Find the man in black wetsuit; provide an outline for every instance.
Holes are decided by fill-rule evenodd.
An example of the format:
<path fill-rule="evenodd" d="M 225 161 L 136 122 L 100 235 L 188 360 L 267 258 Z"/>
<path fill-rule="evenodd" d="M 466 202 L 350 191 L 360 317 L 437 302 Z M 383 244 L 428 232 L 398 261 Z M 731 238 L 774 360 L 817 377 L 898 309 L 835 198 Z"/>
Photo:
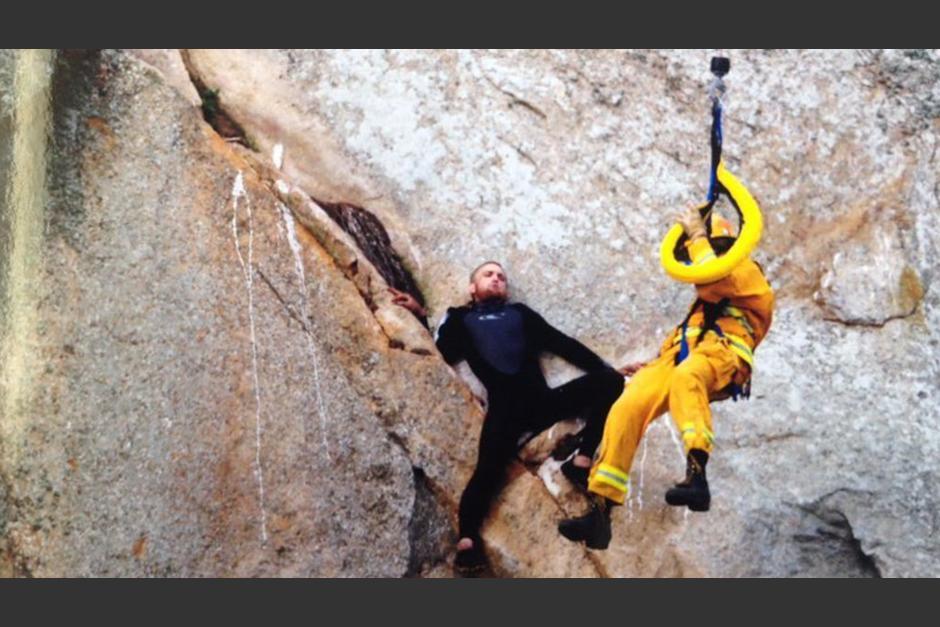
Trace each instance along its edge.
<path fill-rule="evenodd" d="M 479 531 L 493 499 L 500 489 L 506 468 L 518 451 L 527 433 L 537 434 L 561 420 L 579 415 L 587 422 L 580 434 L 578 453 L 562 466 L 563 474 L 584 490 L 594 451 L 602 437 L 605 419 L 611 404 L 622 394 L 625 373 L 630 367 L 618 372 L 585 346 L 554 328 L 537 313 L 522 303 L 509 303 L 506 272 L 499 263 L 490 260 L 471 272 L 469 290 L 472 302 L 465 306 L 449 308 L 436 333 L 436 344 L 447 363 L 452 364 L 465 360 L 488 391 L 487 413 L 481 433 L 477 466 L 459 502 L 459 539 L 455 564 L 463 573 L 482 569 L 486 562 Z M 539 365 L 539 355 L 544 352 L 556 354 L 587 373 L 555 389 L 549 388 Z M 395 303 L 407 308 L 420 318 L 427 314 L 411 295 L 393 290 Z"/>

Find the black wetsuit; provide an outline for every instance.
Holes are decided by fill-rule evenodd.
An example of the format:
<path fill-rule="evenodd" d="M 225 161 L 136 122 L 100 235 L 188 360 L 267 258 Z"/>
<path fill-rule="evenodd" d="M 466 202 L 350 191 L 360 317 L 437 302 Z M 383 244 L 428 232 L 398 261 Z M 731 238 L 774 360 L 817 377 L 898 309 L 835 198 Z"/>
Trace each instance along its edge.
<path fill-rule="evenodd" d="M 521 303 L 490 302 L 450 309 L 438 329 L 436 343 L 446 361 L 452 365 L 464 359 L 488 391 L 488 409 L 481 433 L 477 466 L 461 498 L 459 510 L 460 536 L 478 540 L 480 528 L 493 498 L 499 490 L 506 468 L 518 451 L 520 440 L 526 433 L 537 433 L 564 419 L 579 415 L 586 421 L 579 449 L 581 454 L 592 456 L 600 441 L 608 410 L 623 390 L 624 378 L 588 348 L 549 325 L 540 315 Z M 543 352 L 554 353 L 588 373 L 557 388 L 549 389 L 539 364 L 539 355 Z"/>

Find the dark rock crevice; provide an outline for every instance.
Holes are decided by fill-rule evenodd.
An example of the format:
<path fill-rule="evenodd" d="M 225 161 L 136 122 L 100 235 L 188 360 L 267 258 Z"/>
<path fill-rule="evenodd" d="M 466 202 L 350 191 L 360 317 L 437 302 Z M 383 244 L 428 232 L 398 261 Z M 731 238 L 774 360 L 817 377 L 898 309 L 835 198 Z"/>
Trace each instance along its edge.
<path fill-rule="evenodd" d="M 447 561 L 451 548 L 456 542 L 456 530 L 453 519 L 450 513 L 453 509 L 453 503 L 444 490 L 429 477 L 422 467 L 415 464 L 412 454 L 403 438 L 393 430 L 382 426 L 389 441 L 398 448 L 411 465 L 414 482 L 414 500 L 408 526 L 409 559 L 406 571 L 401 575 L 406 578 L 421 578 Z"/>
<path fill-rule="evenodd" d="M 222 106 L 219 96 L 219 91 L 211 88 L 206 85 L 192 68 L 188 50 L 181 49 L 180 54 L 189 77 L 201 100 L 201 109 L 203 117 L 217 133 L 227 141 L 238 143 L 248 148 L 255 149 L 242 126 L 229 115 Z"/>
<path fill-rule="evenodd" d="M 406 347 L 405 343 L 391 335 L 376 314 L 380 306 L 373 296 L 373 273 L 361 271 L 358 257 L 363 255 L 356 242 L 349 243 L 341 242 L 321 224 L 311 224 L 311 218 L 293 206 L 296 196 L 295 192 L 285 192 L 280 189 L 281 179 L 275 181 L 271 171 L 258 163 L 255 156 L 247 163 L 265 184 L 274 196 L 278 198 L 295 220 L 298 231 L 302 231 L 321 244 L 322 248 L 330 257 L 344 278 L 351 283 L 378 324 L 379 329 L 387 340 L 390 349 L 403 350 L 421 356 L 432 356 L 434 352 L 418 347 Z M 309 203 L 325 213 L 330 222 L 342 229 L 341 225 L 335 222 L 323 208 L 303 192 L 304 203 Z M 413 287 L 417 300 L 424 305 L 417 287 Z M 415 316 L 427 330 L 428 326 L 425 318 Z M 406 277 L 414 285 L 411 275 L 402 267 Z M 408 283 L 399 283 L 404 288 L 408 288 Z M 384 276 L 385 283 L 390 283 L 390 279 Z M 387 234 L 382 226 L 382 233 Z"/>
<path fill-rule="evenodd" d="M 408 567 L 404 577 L 420 577 L 436 567 L 446 563 L 450 550 L 456 540 L 456 532 L 451 522 L 446 501 L 440 490 L 427 475 L 421 467 L 412 466 L 414 479 L 415 499 L 411 517 L 408 528 L 410 551 Z"/>
<path fill-rule="evenodd" d="M 820 523 L 812 534 L 798 534 L 793 538 L 799 543 L 810 546 L 824 544 L 834 548 L 856 567 L 859 574 L 866 577 L 881 578 L 883 575 L 874 557 L 864 551 L 847 515 L 833 499 L 841 493 L 866 495 L 871 496 L 869 492 L 847 488 L 839 488 L 824 495 L 809 503 L 795 504 L 797 508 L 813 517 Z"/>
<path fill-rule="evenodd" d="M 404 265 L 400 256 L 392 245 L 386 228 L 377 216 L 364 208 L 345 202 L 332 203 L 314 199 L 341 228 L 351 236 L 364 256 L 370 261 L 389 286 L 412 295 L 424 307 L 425 300 L 413 277 Z"/>

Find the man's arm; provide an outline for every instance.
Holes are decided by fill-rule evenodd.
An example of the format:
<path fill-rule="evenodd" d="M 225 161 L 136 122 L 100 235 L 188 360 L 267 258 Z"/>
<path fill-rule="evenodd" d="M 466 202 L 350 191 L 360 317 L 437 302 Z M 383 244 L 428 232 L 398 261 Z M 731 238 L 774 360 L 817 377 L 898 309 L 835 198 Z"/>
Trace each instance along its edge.
<path fill-rule="evenodd" d="M 427 317 L 428 313 L 426 309 L 420 304 L 414 296 L 406 292 L 401 291 L 388 286 L 388 290 L 393 296 L 392 301 L 393 303 L 411 311 L 416 318 L 422 323 L 425 328 L 430 329 Z"/>
<path fill-rule="evenodd" d="M 464 338 L 461 332 L 460 320 L 460 316 L 455 308 L 449 308 L 438 326 L 434 336 L 436 345 L 447 363 L 452 365 L 464 359 Z"/>
<path fill-rule="evenodd" d="M 613 368 L 595 353 L 578 341 L 566 335 L 545 321 L 541 315 L 524 305 L 517 304 L 529 319 L 531 327 L 535 332 L 540 343 L 544 349 L 557 355 L 586 372 L 592 372 Z"/>
<path fill-rule="evenodd" d="M 688 238 L 688 251 L 692 265 L 700 265 L 717 257 L 707 237 L 705 224 L 696 206 L 691 205 L 684 211 L 679 213 L 675 219 L 683 228 Z M 730 274 L 723 278 L 707 284 L 695 284 L 698 297 L 707 302 L 717 302 L 724 298 L 731 298 L 742 295 L 737 277 L 742 273 L 743 265 L 739 264 Z"/>
<path fill-rule="evenodd" d="M 459 324 L 460 315 L 455 315 L 456 308 L 449 308 L 434 334 L 435 343 L 447 363 L 452 365 L 464 359 L 463 345 L 464 341 Z M 412 295 L 389 287 L 389 291 L 393 296 L 392 302 L 410 311 L 421 321 L 424 326 L 430 330 L 427 318 L 428 312 Z"/>
<path fill-rule="evenodd" d="M 637 373 L 641 369 L 646 366 L 648 362 L 634 362 L 625 365 L 617 369 L 617 372 L 626 377 L 631 377 Z"/>

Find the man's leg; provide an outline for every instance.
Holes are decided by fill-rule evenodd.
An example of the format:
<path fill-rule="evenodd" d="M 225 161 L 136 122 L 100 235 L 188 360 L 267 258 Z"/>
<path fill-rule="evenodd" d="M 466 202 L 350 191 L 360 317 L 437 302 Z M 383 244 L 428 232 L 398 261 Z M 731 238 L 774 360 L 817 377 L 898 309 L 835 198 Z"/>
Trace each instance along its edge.
<path fill-rule="evenodd" d="M 620 504 L 624 502 L 628 492 L 630 470 L 635 452 L 649 424 L 666 411 L 668 398 L 670 377 L 674 369 L 672 351 L 658 358 L 637 372 L 629 382 L 621 395 L 611 408 L 605 423 L 598 456 L 591 470 L 589 485 L 590 492 Z"/>
<path fill-rule="evenodd" d="M 671 353 L 657 359 L 635 374 L 620 397 L 612 406 L 606 420 L 598 458 L 591 470 L 588 487 L 592 501 L 590 509 L 585 515 L 561 521 L 558 526 L 560 534 L 572 541 L 584 541 L 589 548 L 606 549 L 611 538 L 610 519 L 610 506 L 623 503 L 629 489 L 629 472 L 636 449 L 648 425 L 666 410 L 673 355 Z"/>
<path fill-rule="evenodd" d="M 540 431 L 561 420 L 580 415 L 585 421 L 585 426 L 578 435 L 580 441 L 577 455 L 563 465 L 562 470 L 567 478 L 586 490 L 588 472 L 592 462 L 592 458 L 603 434 L 604 423 L 611 406 L 624 391 L 624 377 L 613 369 L 585 375 L 556 388 L 549 390 L 545 397 L 535 429 Z"/>
<path fill-rule="evenodd" d="M 707 511 L 710 506 L 710 494 L 706 478 L 705 467 L 712 451 L 714 439 L 709 401 L 709 396 L 729 385 L 740 364 L 739 359 L 718 336 L 708 335 L 676 369 L 671 380 L 669 394 L 669 410 L 680 432 L 687 457 L 687 471 L 685 479 L 667 492 L 666 499 L 670 505 L 686 505 L 694 511 Z"/>
<path fill-rule="evenodd" d="M 613 369 L 585 375 L 549 392 L 548 398 L 555 411 L 553 423 L 579 413 L 586 423 L 581 435 L 580 453 L 592 457 L 603 435 L 605 421 L 612 405 L 622 395 L 625 385 L 624 377 Z"/>
<path fill-rule="evenodd" d="M 514 427 L 511 413 L 500 404 L 494 403 L 487 415 L 482 428 L 480 439 L 477 465 L 461 497 L 459 508 L 459 537 L 457 566 L 470 568 L 483 565 L 482 541 L 480 537 L 480 529 L 493 499 L 499 490 L 507 467 L 516 452 L 516 440 L 519 436 L 518 429 Z"/>
<path fill-rule="evenodd" d="M 670 383 L 669 396 L 669 410 L 680 432 L 686 452 L 692 449 L 700 449 L 710 453 L 713 445 L 713 437 L 709 395 L 729 385 L 739 366 L 739 358 L 716 336 L 709 334 L 699 345 L 694 348 L 689 357 L 676 367 Z"/>

